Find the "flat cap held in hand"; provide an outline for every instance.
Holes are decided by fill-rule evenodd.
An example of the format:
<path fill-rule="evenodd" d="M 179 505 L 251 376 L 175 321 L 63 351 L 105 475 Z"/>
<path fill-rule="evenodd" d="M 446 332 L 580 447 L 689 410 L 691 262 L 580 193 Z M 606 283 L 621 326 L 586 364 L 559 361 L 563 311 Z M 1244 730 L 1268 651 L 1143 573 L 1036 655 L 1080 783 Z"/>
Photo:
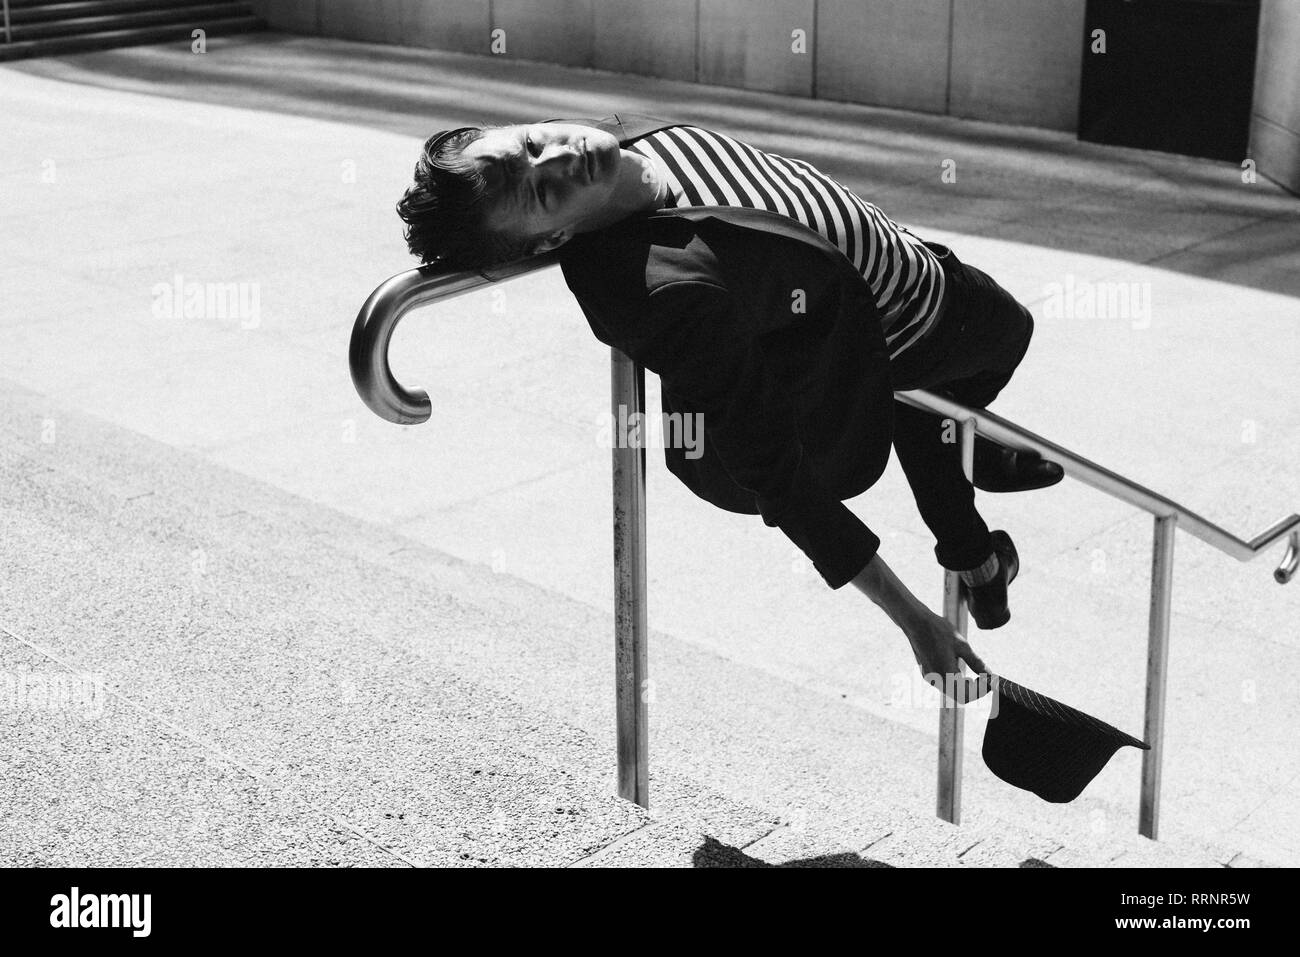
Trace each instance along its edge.
<path fill-rule="evenodd" d="M 1120 747 L 1130 746 L 1149 751 L 1149 745 L 1093 717 L 999 676 L 993 676 L 995 710 L 986 727 L 982 750 L 984 763 L 997 777 L 1014 786 L 1027 790 L 1052 803 L 1064 803 L 1074 800 L 1102 769 Z"/>

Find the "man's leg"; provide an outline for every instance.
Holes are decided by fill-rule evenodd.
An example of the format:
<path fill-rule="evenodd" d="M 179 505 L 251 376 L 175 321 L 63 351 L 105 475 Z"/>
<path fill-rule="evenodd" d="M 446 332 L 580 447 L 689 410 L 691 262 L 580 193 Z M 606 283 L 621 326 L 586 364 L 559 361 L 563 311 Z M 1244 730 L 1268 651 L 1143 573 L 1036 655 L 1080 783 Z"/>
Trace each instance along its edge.
<path fill-rule="evenodd" d="M 894 448 L 912 491 L 919 513 L 936 540 L 935 555 L 940 565 L 955 572 L 980 566 L 992 551 L 990 531 L 975 507 L 973 486 L 966 479 L 960 463 L 960 446 L 954 441 L 944 441 L 956 437 L 956 427 L 931 414 L 899 402 L 895 406 Z"/>
<path fill-rule="evenodd" d="M 984 408 L 997 397 L 1026 353 L 1033 330 L 1032 315 L 984 272 L 959 263 L 949 278 L 950 309 L 929 348 L 942 356 L 931 363 L 924 355 L 910 358 L 910 369 L 926 368 L 917 381 L 905 383 L 907 388 L 925 388 L 972 408 Z M 985 562 L 993 552 L 990 532 L 974 505 L 974 489 L 962 471 L 956 425 L 930 413 L 896 402 L 895 448 L 922 517 L 936 538 L 935 556 L 943 567 L 957 571 L 973 569 Z"/>

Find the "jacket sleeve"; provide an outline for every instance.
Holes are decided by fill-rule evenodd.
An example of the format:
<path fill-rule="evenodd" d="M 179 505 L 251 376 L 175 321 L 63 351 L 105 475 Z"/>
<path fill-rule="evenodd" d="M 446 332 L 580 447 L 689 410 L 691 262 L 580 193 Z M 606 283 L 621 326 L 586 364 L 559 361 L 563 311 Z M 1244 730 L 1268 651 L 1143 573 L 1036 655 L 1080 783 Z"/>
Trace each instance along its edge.
<path fill-rule="evenodd" d="M 800 443 L 792 401 L 766 366 L 751 333 L 736 315 L 733 297 L 721 286 L 695 280 L 673 282 L 654 290 L 635 324 L 617 323 L 616 344 L 632 358 L 660 376 L 662 387 L 685 399 L 690 409 L 702 413 L 705 435 L 734 481 L 754 495 L 765 525 L 781 529 L 806 555 L 829 586 L 838 590 L 860 572 L 879 549 L 880 539 L 825 487 Z"/>

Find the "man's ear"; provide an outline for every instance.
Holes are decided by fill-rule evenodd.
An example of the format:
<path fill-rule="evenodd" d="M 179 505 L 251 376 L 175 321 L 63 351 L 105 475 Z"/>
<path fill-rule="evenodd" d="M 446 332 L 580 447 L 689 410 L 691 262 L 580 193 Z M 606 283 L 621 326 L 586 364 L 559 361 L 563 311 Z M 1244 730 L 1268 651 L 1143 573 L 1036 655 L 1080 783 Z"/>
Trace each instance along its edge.
<path fill-rule="evenodd" d="M 569 231 L 566 228 L 541 237 L 534 242 L 533 255 L 537 255 L 543 253 L 548 252 L 561 246 L 571 238 Z"/>

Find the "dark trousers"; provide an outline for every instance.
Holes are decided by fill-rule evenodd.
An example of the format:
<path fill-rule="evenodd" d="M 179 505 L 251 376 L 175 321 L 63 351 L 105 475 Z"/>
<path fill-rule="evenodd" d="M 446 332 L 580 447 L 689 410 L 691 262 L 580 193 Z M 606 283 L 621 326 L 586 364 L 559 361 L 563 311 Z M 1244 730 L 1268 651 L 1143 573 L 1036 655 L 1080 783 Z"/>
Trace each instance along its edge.
<path fill-rule="evenodd" d="M 890 362 L 895 390 L 925 389 L 977 410 L 984 408 L 995 399 L 1027 352 L 1034 325 L 1031 313 L 984 272 L 960 262 L 945 246 L 926 243 L 940 258 L 946 278 L 945 310 L 925 337 Z M 896 401 L 894 447 L 922 517 L 936 538 L 935 555 L 942 566 L 953 571 L 978 567 L 992 551 L 989 529 L 975 507 L 974 489 L 962 471 L 956 428 L 937 416 Z"/>

